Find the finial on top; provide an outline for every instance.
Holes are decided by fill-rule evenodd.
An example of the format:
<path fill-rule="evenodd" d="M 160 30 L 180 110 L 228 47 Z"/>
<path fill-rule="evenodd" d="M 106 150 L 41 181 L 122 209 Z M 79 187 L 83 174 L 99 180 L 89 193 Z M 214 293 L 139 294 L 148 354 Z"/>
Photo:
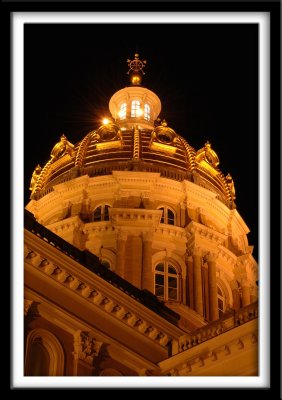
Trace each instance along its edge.
<path fill-rule="evenodd" d="M 142 75 L 146 75 L 142 68 L 145 68 L 147 61 L 145 60 L 141 61 L 139 58 L 139 54 L 135 53 L 135 57 L 134 60 L 127 59 L 128 67 L 129 65 L 129 70 L 126 74 L 130 75 L 130 80 L 133 85 L 140 85 L 142 81 Z"/>

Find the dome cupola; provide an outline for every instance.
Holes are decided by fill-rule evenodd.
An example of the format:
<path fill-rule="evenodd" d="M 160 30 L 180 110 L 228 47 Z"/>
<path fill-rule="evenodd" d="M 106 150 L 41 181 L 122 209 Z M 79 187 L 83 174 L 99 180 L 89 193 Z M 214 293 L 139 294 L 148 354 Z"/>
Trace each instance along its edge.
<path fill-rule="evenodd" d="M 155 93 L 141 85 L 144 73 L 143 68 L 145 67 L 146 61 L 141 61 L 138 54 L 135 54 L 134 60 L 127 60 L 130 70 L 126 73 L 129 75 L 130 85 L 116 92 L 111 98 L 109 104 L 109 108 L 113 118 L 119 125 L 121 129 L 132 129 L 137 125 L 138 128 L 150 129 L 154 127 L 154 123 L 161 111 L 161 101 Z"/>

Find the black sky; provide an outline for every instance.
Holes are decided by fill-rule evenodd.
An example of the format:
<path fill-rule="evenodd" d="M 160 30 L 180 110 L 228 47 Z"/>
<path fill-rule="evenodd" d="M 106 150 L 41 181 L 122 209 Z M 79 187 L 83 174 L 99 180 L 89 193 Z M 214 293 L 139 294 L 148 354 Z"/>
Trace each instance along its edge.
<path fill-rule="evenodd" d="M 29 198 L 29 183 L 33 171 L 38 162 L 42 167 L 48 160 L 52 148 L 63 132 L 72 143 L 80 141 L 89 131 L 98 128 L 102 116 L 109 115 L 108 103 L 114 92 L 128 85 L 127 65 L 126 60 L 133 58 L 136 51 L 140 54 L 140 59 L 147 59 L 143 84 L 158 95 L 162 103 L 161 117 L 167 120 L 169 126 L 185 138 L 194 148 L 200 149 L 208 139 L 220 158 L 220 168 L 224 174 L 231 173 L 235 183 L 237 209 L 251 231 L 248 236 L 250 245 L 255 245 L 253 256 L 258 260 L 258 76 L 258 26 L 254 24 L 178 24 L 174 25 L 151 24 L 75 24 L 25 24 L 24 31 L 24 165 L 25 187 L 24 200 L 26 205 Z"/>

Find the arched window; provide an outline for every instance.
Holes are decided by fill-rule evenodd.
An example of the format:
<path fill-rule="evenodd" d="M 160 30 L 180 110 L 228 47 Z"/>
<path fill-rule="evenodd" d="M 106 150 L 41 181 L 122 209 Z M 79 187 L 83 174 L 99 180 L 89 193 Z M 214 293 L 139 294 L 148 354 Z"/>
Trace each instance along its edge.
<path fill-rule="evenodd" d="M 48 351 L 42 343 L 42 342 L 41 338 L 36 338 L 38 339 L 34 340 L 31 346 L 30 351 L 30 358 L 29 369 L 27 372 L 28 376 L 48 376 L 49 374 L 50 358 Z"/>
<path fill-rule="evenodd" d="M 217 293 L 218 305 L 219 317 L 224 313 L 225 309 L 225 297 L 222 289 L 218 286 L 217 287 Z"/>
<path fill-rule="evenodd" d="M 101 221 L 109 221 L 109 210 L 110 206 L 108 205 L 101 205 L 94 210 L 93 215 L 93 220 L 94 222 Z"/>
<path fill-rule="evenodd" d="M 162 207 L 158 209 L 161 210 L 162 210 L 163 213 L 162 214 L 161 221 L 159 222 L 172 225 L 175 225 L 175 213 L 170 208 L 165 206 L 166 207 Z"/>
<path fill-rule="evenodd" d="M 118 114 L 121 120 L 126 118 L 126 103 L 122 103 L 120 107 L 120 110 Z"/>
<path fill-rule="evenodd" d="M 147 104 L 145 104 L 144 107 L 144 119 L 146 120 L 150 120 L 150 106 Z"/>
<path fill-rule="evenodd" d="M 30 331 L 27 337 L 25 363 L 25 376 L 63 376 L 64 372 L 64 354 L 62 346 L 56 336 L 44 329 L 38 328 Z"/>
<path fill-rule="evenodd" d="M 164 261 L 165 262 L 158 263 L 155 268 L 155 295 L 160 298 L 164 300 L 170 300 L 179 301 L 179 275 L 176 269 L 170 262 Z"/>
<path fill-rule="evenodd" d="M 140 101 L 137 100 L 133 100 L 131 106 L 131 117 L 139 117 L 140 115 Z"/>

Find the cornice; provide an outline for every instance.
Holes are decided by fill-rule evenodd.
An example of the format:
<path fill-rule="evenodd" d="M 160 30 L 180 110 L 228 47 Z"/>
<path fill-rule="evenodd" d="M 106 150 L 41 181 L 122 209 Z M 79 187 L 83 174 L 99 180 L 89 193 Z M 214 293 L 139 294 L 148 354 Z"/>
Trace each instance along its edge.
<path fill-rule="evenodd" d="M 187 241 L 185 229 L 177 226 L 166 224 L 161 224 L 156 228 L 155 229 L 155 234 L 158 235 L 167 236 L 175 238 L 182 240 Z"/>
<path fill-rule="evenodd" d="M 72 230 L 79 227 L 82 228 L 84 224 L 78 216 L 73 216 L 75 217 L 70 217 L 66 219 L 64 219 L 46 226 L 46 228 L 60 236 L 60 231 L 65 231 Z"/>
<path fill-rule="evenodd" d="M 112 226 L 111 222 L 107 221 L 100 221 L 96 222 L 92 222 L 83 224 L 83 232 L 87 234 L 93 234 L 91 233 L 97 234 L 101 234 L 99 233 L 106 234 L 110 234 L 114 232 L 116 230 L 114 226 Z"/>
<path fill-rule="evenodd" d="M 191 221 L 185 228 L 185 229 L 187 233 L 187 237 L 196 237 L 196 235 L 201 239 L 205 239 L 216 244 L 217 245 L 221 245 L 226 241 L 227 235 L 218 232 L 202 224 L 198 223 L 194 221 Z"/>
<path fill-rule="evenodd" d="M 93 279 L 93 274 L 81 266 L 75 261 L 66 256 L 67 262 L 63 262 L 63 253 L 56 257 L 52 254 L 58 250 L 52 248 L 51 253 L 37 246 L 32 245 L 31 241 L 26 237 L 26 252 L 25 262 L 27 267 L 37 271 L 61 285 L 67 289 L 74 292 L 93 306 L 110 315 L 145 336 L 151 339 L 161 346 L 166 347 L 169 342 L 183 332 L 178 328 L 173 326 L 168 322 L 157 316 L 156 313 L 148 309 L 121 291 L 95 275 L 95 279 Z"/>
<path fill-rule="evenodd" d="M 162 212 L 161 210 L 138 209 L 118 208 L 113 208 L 113 207 L 109 209 L 110 218 L 114 226 L 123 226 L 156 227 L 159 223 L 161 218 Z"/>

